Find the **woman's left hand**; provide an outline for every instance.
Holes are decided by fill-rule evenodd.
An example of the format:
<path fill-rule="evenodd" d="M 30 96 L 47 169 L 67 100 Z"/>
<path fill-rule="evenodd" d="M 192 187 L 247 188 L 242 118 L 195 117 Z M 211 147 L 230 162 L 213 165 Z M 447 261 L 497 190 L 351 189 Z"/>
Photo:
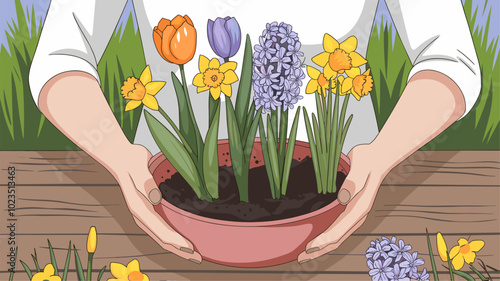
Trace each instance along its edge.
<path fill-rule="evenodd" d="M 380 171 L 380 165 L 377 165 L 377 161 L 376 150 L 370 145 L 359 145 L 351 150 L 348 156 L 351 161 L 351 169 L 342 186 L 338 194 L 338 199 L 340 203 L 346 205 L 346 209 L 327 230 L 315 238 L 306 245 L 306 250 L 298 256 L 298 262 L 303 263 L 319 257 L 338 248 L 351 234 L 363 224 L 372 206 L 380 185 L 388 171 Z"/>

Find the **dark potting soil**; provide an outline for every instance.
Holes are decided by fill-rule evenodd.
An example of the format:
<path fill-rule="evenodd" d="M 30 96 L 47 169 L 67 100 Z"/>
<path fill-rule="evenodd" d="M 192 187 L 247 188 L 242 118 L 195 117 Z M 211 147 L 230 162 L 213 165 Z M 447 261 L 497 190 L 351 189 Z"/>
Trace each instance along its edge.
<path fill-rule="evenodd" d="M 240 202 L 235 178 L 231 167 L 225 166 L 219 168 L 219 199 L 214 199 L 212 203 L 198 199 L 195 193 L 178 172 L 159 185 L 163 198 L 172 204 L 186 211 L 205 217 L 233 221 L 268 221 L 289 218 L 305 214 L 319 209 L 334 201 L 337 197 L 337 193 L 318 194 L 312 159 L 308 157 L 300 161 L 293 160 L 286 195 L 279 200 L 272 199 L 266 168 L 262 166 L 250 169 L 249 174 L 249 203 Z M 337 191 L 345 180 L 345 175 L 339 172 L 337 176 Z"/>

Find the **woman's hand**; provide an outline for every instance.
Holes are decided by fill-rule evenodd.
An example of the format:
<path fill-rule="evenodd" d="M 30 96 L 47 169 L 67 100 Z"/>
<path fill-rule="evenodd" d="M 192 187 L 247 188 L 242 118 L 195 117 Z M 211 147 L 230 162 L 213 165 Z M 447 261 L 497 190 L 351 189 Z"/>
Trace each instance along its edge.
<path fill-rule="evenodd" d="M 162 198 L 161 193 L 152 177 L 148 169 L 148 163 L 151 158 L 149 151 L 140 145 L 130 145 L 125 152 L 126 158 L 116 162 L 113 167 L 109 167 L 121 187 L 127 205 L 130 210 L 137 225 L 156 241 L 161 247 L 181 257 L 197 263 L 201 263 L 202 259 L 201 255 L 195 251 L 192 243 L 180 235 L 170 226 L 165 221 L 154 209 L 154 205 L 159 204 Z"/>
<path fill-rule="evenodd" d="M 306 245 L 306 250 L 299 255 L 298 262 L 303 263 L 316 258 L 336 249 L 357 229 L 364 223 L 366 217 L 372 206 L 380 185 L 387 172 L 382 170 L 379 164 L 377 166 L 377 158 L 375 149 L 370 145 L 359 145 L 351 150 L 348 156 L 351 161 L 351 169 L 342 186 L 338 194 L 338 199 L 341 204 L 347 205 L 344 211 L 327 230 L 315 238 Z"/>

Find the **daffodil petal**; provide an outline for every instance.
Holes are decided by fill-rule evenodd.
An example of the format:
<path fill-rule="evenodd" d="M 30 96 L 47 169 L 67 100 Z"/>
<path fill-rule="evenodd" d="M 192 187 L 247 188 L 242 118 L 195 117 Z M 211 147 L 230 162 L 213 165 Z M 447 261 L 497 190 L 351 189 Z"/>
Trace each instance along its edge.
<path fill-rule="evenodd" d="M 441 233 L 439 231 L 437 234 L 437 246 L 438 252 L 442 261 L 446 262 L 448 259 L 446 254 L 447 248 L 446 243 Z"/>
<path fill-rule="evenodd" d="M 311 79 L 308 83 L 306 89 L 306 94 L 310 94 L 316 92 L 319 85 L 317 80 Z"/>
<path fill-rule="evenodd" d="M 352 67 L 351 69 L 347 70 L 345 70 L 346 73 L 349 77 L 354 78 L 357 76 L 361 75 L 360 69 L 357 67 Z"/>
<path fill-rule="evenodd" d="M 220 63 L 218 59 L 216 58 L 212 58 L 214 59 L 210 60 L 209 65 L 208 67 L 212 69 L 219 69 L 220 65 Z"/>
<path fill-rule="evenodd" d="M 325 51 L 329 53 L 332 53 L 335 49 L 339 48 L 339 44 L 337 40 L 327 33 L 325 33 L 323 41 L 323 46 Z"/>
<path fill-rule="evenodd" d="M 143 274 L 143 281 L 149 281 L 149 277 L 145 274 Z"/>
<path fill-rule="evenodd" d="M 145 85 L 153 80 L 152 79 L 150 68 L 148 64 L 141 74 L 140 78 L 139 79 L 143 84 L 144 85 Z"/>
<path fill-rule="evenodd" d="M 453 259 L 455 257 L 459 254 L 460 246 L 455 246 L 450 250 L 449 255 L 450 259 Z"/>
<path fill-rule="evenodd" d="M 481 240 L 474 240 L 469 243 L 470 249 L 471 251 L 476 252 L 477 252 L 483 248 L 485 244 L 485 242 Z"/>
<path fill-rule="evenodd" d="M 209 66 L 209 59 L 206 57 L 202 55 L 200 55 L 199 62 L 199 69 L 200 73 L 204 73 Z"/>
<path fill-rule="evenodd" d="M 317 80 L 319 77 L 321 73 L 320 71 L 315 68 L 311 67 L 312 66 L 307 66 L 306 69 L 308 74 L 310 78 Z"/>
<path fill-rule="evenodd" d="M 351 52 L 349 55 L 349 56 L 351 59 L 351 63 L 353 67 L 358 67 L 368 62 L 367 61 L 367 60 L 362 57 L 361 55 L 356 52 Z"/>
<path fill-rule="evenodd" d="M 198 87 L 197 89 L 197 93 L 199 93 L 210 89 L 210 87 L 208 86 L 201 86 L 203 87 Z"/>
<path fill-rule="evenodd" d="M 55 270 L 54 269 L 53 265 L 50 263 L 48 264 L 44 267 L 44 268 L 43 272 L 48 275 L 54 275 Z"/>
<path fill-rule="evenodd" d="M 344 93 L 348 91 L 352 88 L 353 84 L 353 79 L 349 77 L 347 78 L 345 78 L 344 82 L 342 84 L 341 88 L 341 92 Z"/>
<path fill-rule="evenodd" d="M 232 93 L 232 90 L 231 85 L 226 84 L 222 83 L 220 87 L 222 92 L 223 92 L 226 96 L 231 97 Z"/>
<path fill-rule="evenodd" d="M 348 38 L 340 44 L 340 49 L 342 49 L 348 53 L 354 52 L 353 51 L 356 49 L 357 45 L 357 40 L 355 36 L 351 36 Z"/>
<path fill-rule="evenodd" d="M 155 95 L 161 90 L 166 83 L 161 81 L 154 81 L 145 85 L 146 93 L 147 94 L 154 96 Z"/>
<path fill-rule="evenodd" d="M 159 108 L 158 102 L 157 101 L 155 97 L 151 95 L 146 94 L 142 101 L 144 105 L 148 107 L 153 110 L 158 110 Z"/>
<path fill-rule="evenodd" d="M 121 279 L 125 279 L 125 281 L 128 277 L 127 271 L 127 267 L 119 263 L 113 263 L 113 261 L 110 265 L 111 274 L 116 278 Z"/>
<path fill-rule="evenodd" d="M 459 255 L 454 258 L 453 257 L 452 263 L 455 269 L 455 270 L 459 270 L 463 267 L 464 263 L 464 259 L 463 255 Z"/>
<path fill-rule="evenodd" d="M 235 70 L 237 66 L 237 64 L 236 62 L 228 61 L 230 62 L 226 62 L 220 66 L 219 71 L 224 73 L 229 70 Z"/>
<path fill-rule="evenodd" d="M 336 78 L 337 74 L 337 72 L 331 69 L 330 64 L 326 64 L 323 70 L 324 70 L 323 74 L 326 79 L 329 80 Z"/>
<path fill-rule="evenodd" d="M 319 66 L 323 67 L 327 64 L 329 59 L 330 53 L 326 52 L 324 52 L 317 55 L 312 58 L 312 61 Z"/>
<path fill-rule="evenodd" d="M 460 238 L 458 241 L 459 246 L 463 246 L 469 243 L 468 242 L 465 238 L 464 240 L 464 238 Z"/>
<path fill-rule="evenodd" d="M 221 91 L 221 87 L 217 87 L 215 88 L 210 88 L 210 93 L 214 99 L 215 100 L 216 100 L 220 97 Z"/>
<path fill-rule="evenodd" d="M 126 104 L 125 111 L 129 111 L 134 109 L 140 106 L 141 105 L 141 101 L 133 100 L 130 101 Z"/>
<path fill-rule="evenodd" d="M 469 264 L 473 263 L 475 259 L 476 255 L 474 252 L 470 251 L 469 253 L 463 255 L 465 262 Z"/>
<path fill-rule="evenodd" d="M 353 90 L 351 88 L 351 91 L 350 91 L 353 96 L 359 101 L 361 98 L 361 96 Z"/>
<path fill-rule="evenodd" d="M 61 281 L 61 278 L 59 276 L 55 275 L 54 276 L 50 276 L 48 280 L 51 281 Z"/>
<path fill-rule="evenodd" d="M 140 270 L 139 263 L 137 259 L 133 259 L 135 260 L 130 261 L 127 266 L 127 272 L 129 273 L 135 271 L 139 271 L 140 273 Z"/>
<path fill-rule="evenodd" d="M 224 73 L 224 79 L 222 83 L 228 85 L 233 83 L 239 80 L 236 74 L 233 70 L 230 69 L 225 72 Z"/>
<path fill-rule="evenodd" d="M 193 80 L 193 85 L 199 87 L 203 87 L 205 86 L 203 78 L 204 75 L 201 73 L 197 73 L 199 74 L 196 74 Z"/>

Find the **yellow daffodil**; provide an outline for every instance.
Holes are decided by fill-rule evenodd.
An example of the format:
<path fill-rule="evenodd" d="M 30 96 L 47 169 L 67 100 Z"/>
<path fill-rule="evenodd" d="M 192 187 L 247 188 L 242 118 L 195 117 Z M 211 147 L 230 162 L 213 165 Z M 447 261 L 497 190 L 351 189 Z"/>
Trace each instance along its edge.
<path fill-rule="evenodd" d="M 87 249 L 88 253 L 94 253 L 96 249 L 97 238 L 96 229 L 94 226 L 92 226 L 89 231 L 87 242 Z"/>
<path fill-rule="evenodd" d="M 197 91 L 198 93 L 209 90 L 214 100 L 217 100 L 220 96 L 221 92 L 230 97 L 232 93 L 231 84 L 239 80 L 234 70 L 236 69 L 237 63 L 235 62 L 227 62 L 221 65 L 218 59 L 214 58 L 210 60 L 206 57 L 200 54 L 199 63 L 199 73 L 193 78 L 193 85 L 197 87 Z"/>
<path fill-rule="evenodd" d="M 351 94 L 359 101 L 361 97 L 365 96 L 372 90 L 373 86 L 373 79 L 370 73 L 370 68 L 362 74 L 363 75 L 359 74 L 359 67 L 357 70 L 357 74 L 353 78 L 349 77 L 345 78 L 343 76 L 339 76 L 338 79 L 341 84 L 341 94 L 343 95 L 347 94 Z M 356 74 L 354 71 L 353 74 Z"/>
<path fill-rule="evenodd" d="M 458 240 L 458 246 L 454 246 L 450 251 L 449 255 L 452 260 L 452 263 L 455 269 L 456 270 L 460 270 L 463 266 L 465 262 L 469 264 L 474 262 L 476 256 L 475 252 L 477 252 L 483 248 L 485 244 L 483 240 L 476 240 L 469 242 L 466 239 L 462 238 Z"/>
<path fill-rule="evenodd" d="M 33 276 L 31 280 L 32 281 L 61 281 L 61 279 L 58 275 L 54 275 L 55 271 L 53 265 L 49 263 L 44 268 L 43 272 L 39 272 L 34 275 Z"/>
<path fill-rule="evenodd" d="M 111 263 L 110 268 L 112 274 L 114 278 L 109 278 L 108 281 L 149 281 L 149 277 L 146 275 L 140 272 L 140 269 L 138 260 L 134 259 L 125 266 L 119 263 Z"/>
<path fill-rule="evenodd" d="M 440 256 L 441 260 L 445 262 L 448 261 L 447 254 L 447 246 L 445 241 L 441 233 L 439 231 L 437 234 L 437 244 L 438 252 Z"/>
<path fill-rule="evenodd" d="M 134 77 L 130 77 L 126 80 L 121 88 L 121 93 L 124 98 L 131 100 L 126 104 L 125 111 L 133 110 L 138 107 L 142 104 L 154 110 L 158 110 L 159 108 L 157 100 L 154 96 L 158 93 L 165 84 L 165 82 L 161 81 L 152 81 L 151 70 L 148 64 L 138 79 Z"/>
<path fill-rule="evenodd" d="M 330 87 L 329 82 L 325 77 L 323 73 L 322 73 L 318 70 L 312 67 L 308 66 L 307 67 L 307 72 L 309 76 L 311 79 L 308 83 L 306 89 L 306 93 L 308 94 L 315 93 L 316 91 L 326 97 L 326 92 L 329 88 Z M 337 88 L 336 87 L 336 82 L 332 81 L 332 91 Z"/>
<path fill-rule="evenodd" d="M 340 43 L 330 35 L 326 33 L 324 36 L 323 43 L 324 52 L 312 58 L 312 61 L 324 68 L 323 72 L 327 80 L 328 79 L 335 78 L 337 75 L 346 72 L 351 78 L 356 70 L 359 71 L 359 67 L 367 62 L 362 56 L 355 51 L 357 44 L 357 37 L 351 36 L 341 43 Z"/>

